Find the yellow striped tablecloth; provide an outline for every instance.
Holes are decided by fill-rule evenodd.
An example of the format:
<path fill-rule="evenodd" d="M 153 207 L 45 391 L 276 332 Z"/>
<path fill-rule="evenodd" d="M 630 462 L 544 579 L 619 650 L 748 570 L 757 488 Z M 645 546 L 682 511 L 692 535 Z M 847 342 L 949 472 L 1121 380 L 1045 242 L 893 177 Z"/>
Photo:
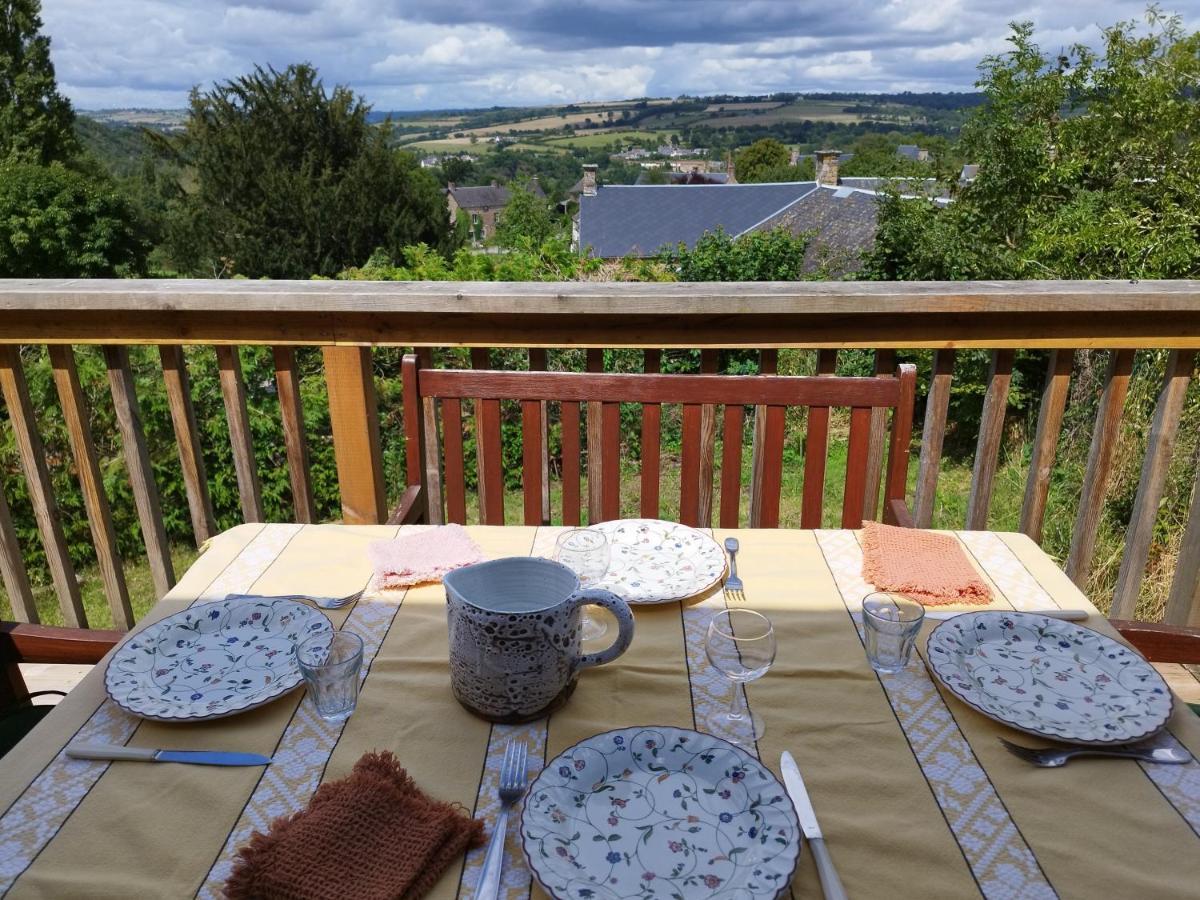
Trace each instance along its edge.
<path fill-rule="evenodd" d="M 237 848 L 274 818 L 303 807 L 321 780 L 341 777 L 369 749 L 391 749 L 428 793 L 493 817 L 499 757 L 509 736 L 520 735 L 531 744 L 531 770 L 591 733 L 650 723 L 690 727 L 728 698 L 729 685 L 706 664 L 703 647 L 706 620 L 726 603 L 719 589 L 692 602 L 637 608 L 635 642 L 619 661 L 584 673 L 570 702 L 548 719 L 521 726 L 493 726 L 466 713 L 450 694 L 443 590 L 434 585 L 366 597 L 352 607 L 329 614 L 337 626 L 363 636 L 365 680 L 357 713 L 342 727 L 322 722 L 297 692 L 262 708 L 223 720 L 186 725 L 137 720 L 105 700 L 101 665 L 0 766 L 0 894 L 12 897 L 219 897 Z M 1171 767 L 1112 760 L 1082 760 L 1060 770 L 1037 770 L 1006 754 L 995 738 L 1011 733 L 942 692 L 922 664 L 882 678 L 867 666 L 856 618 L 864 594 L 859 539 L 852 531 L 741 530 L 737 535 L 748 606 L 771 616 L 780 642 L 777 663 L 764 678 L 747 686 L 744 700 L 768 722 L 756 752 L 776 772 L 781 750 L 791 750 L 802 769 L 835 862 L 851 898 L 1196 897 L 1200 892 L 1200 763 Z M 396 527 L 244 525 L 222 534 L 145 622 L 232 592 L 345 594 L 368 584 L 367 543 L 399 533 Z M 1050 559 L 1023 535 L 964 531 L 957 536 L 996 591 L 997 608 L 1075 607 L 1091 611 L 1090 627 L 1111 629 Z M 61 750 L 74 739 L 162 748 L 223 749 L 271 754 L 276 762 L 265 769 L 68 761 Z M 547 553 L 558 528 L 472 527 L 470 531 L 489 557 Z M 437 899 L 471 895 L 483 855 L 477 850 L 449 871 L 433 892 Z M 512 839 L 505 871 L 506 898 L 541 897 Z M 1167 739 L 1200 755 L 1200 720 L 1179 703 Z M 805 852 L 792 887 L 794 898 L 820 897 L 815 868 Z"/>

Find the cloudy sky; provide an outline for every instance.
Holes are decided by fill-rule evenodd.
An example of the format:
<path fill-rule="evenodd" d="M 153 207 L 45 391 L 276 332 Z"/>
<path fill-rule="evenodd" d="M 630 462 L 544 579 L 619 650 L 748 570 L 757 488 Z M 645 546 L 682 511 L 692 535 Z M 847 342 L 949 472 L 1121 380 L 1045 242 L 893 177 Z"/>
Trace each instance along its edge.
<path fill-rule="evenodd" d="M 80 107 L 182 107 L 189 88 L 242 74 L 257 62 L 281 67 L 300 60 L 315 63 L 328 83 L 349 83 L 379 110 L 554 103 L 639 96 L 834 90 L 871 91 L 970 90 L 980 57 L 1002 49 L 1009 20 L 1032 19 L 1047 50 L 1080 42 L 1096 44 L 1102 26 L 1142 15 L 1142 0 L 752 0 L 336 0 L 43 0 L 43 15 L 61 88 Z M 1166 0 L 1165 7 L 1181 14 L 1190 29 L 1200 28 L 1200 0 Z"/>

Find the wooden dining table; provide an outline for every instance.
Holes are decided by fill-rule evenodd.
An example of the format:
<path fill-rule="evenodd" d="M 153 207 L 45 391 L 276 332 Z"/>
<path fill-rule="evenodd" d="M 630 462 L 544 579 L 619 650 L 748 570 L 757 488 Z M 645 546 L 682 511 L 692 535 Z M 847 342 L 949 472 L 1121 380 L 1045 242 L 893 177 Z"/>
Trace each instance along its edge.
<path fill-rule="evenodd" d="M 731 684 L 707 664 L 704 649 L 706 623 L 727 603 L 719 585 L 691 600 L 638 607 L 631 649 L 613 663 L 583 672 L 571 700 L 548 718 L 521 725 L 493 725 L 466 712 L 450 693 L 444 588 L 432 585 L 366 594 L 353 606 L 327 613 L 336 627 L 359 633 L 366 646 L 358 711 L 341 726 L 317 718 L 301 689 L 240 715 L 187 725 L 136 719 L 105 697 L 103 662 L 0 765 L 0 895 L 16 897 L 219 897 L 240 846 L 275 819 L 303 808 L 321 782 L 344 776 L 368 750 L 391 750 L 428 795 L 460 804 L 490 824 L 496 814 L 499 760 L 511 736 L 530 746 L 530 777 L 555 755 L 592 734 L 634 724 L 695 728 L 709 711 L 729 702 Z M 862 580 L 860 535 L 852 530 L 742 530 L 713 532 L 738 538 L 747 606 L 772 618 L 778 641 L 777 661 L 739 700 L 764 718 L 767 731 L 751 750 L 778 775 L 780 752 L 790 750 L 801 768 L 836 867 L 851 898 L 1197 897 L 1200 889 L 1200 719 L 1179 701 L 1161 741 L 1194 754 L 1186 766 L 1158 766 L 1130 760 L 1083 759 L 1060 769 L 1037 769 L 1005 752 L 998 737 L 1038 744 L 973 710 L 942 688 L 925 664 L 923 638 L 913 662 L 899 674 L 879 675 L 867 665 L 858 616 L 861 599 L 873 589 Z M 221 534 L 139 627 L 190 606 L 236 593 L 345 595 L 370 583 L 369 543 L 421 526 L 242 525 Z M 997 610 L 1082 609 L 1089 628 L 1116 633 L 1049 557 L 1023 534 L 955 532 L 970 559 L 993 588 Z M 157 748 L 234 750 L 269 754 L 271 766 L 247 768 L 71 760 L 63 748 L 84 741 Z M 559 528 L 469 527 L 486 556 L 548 555 Z M 484 851 L 477 849 L 445 873 L 432 893 L 435 898 L 469 897 L 478 881 Z M 512 826 L 509 831 L 502 895 L 511 898 L 539 897 Z M 816 868 L 805 849 L 790 889 L 794 898 L 821 897 Z"/>

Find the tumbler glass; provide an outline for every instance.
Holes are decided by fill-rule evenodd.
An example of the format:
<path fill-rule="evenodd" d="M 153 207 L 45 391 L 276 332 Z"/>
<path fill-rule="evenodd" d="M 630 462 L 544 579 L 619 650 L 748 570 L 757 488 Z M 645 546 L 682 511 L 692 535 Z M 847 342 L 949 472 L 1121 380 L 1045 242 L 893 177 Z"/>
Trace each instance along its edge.
<path fill-rule="evenodd" d="M 297 660 L 308 689 L 308 693 L 319 716 L 331 724 L 345 722 L 356 708 L 363 655 L 363 642 L 359 636 L 351 632 L 337 631 L 330 640 L 326 634 L 314 635 L 296 647 Z"/>
<path fill-rule="evenodd" d="M 862 605 L 864 636 L 868 660 L 875 671 L 886 674 L 893 674 L 902 670 L 909 662 L 916 639 L 921 629 L 924 616 L 924 607 L 915 601 L 898 595 L 883 593 L 872 593 L 865 598 Z"/>

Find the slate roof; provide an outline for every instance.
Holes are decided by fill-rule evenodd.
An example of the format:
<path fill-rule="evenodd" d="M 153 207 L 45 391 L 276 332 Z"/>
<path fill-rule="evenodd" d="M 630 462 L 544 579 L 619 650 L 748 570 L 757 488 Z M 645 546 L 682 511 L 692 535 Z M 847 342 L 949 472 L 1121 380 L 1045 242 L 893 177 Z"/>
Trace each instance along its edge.
<path fill-rule="evenodd" d="M 582 196 L 579 217 L 579 247 L 591 249 L 596 257 L 653 256 L 664 246 L 674 246 L 681 242 L 691 247 L 705 232 L 722 228 L 731 235 L 741 234 L 777 214 L 816 188 L 814 181 L 793 183 L 677 186 L 667 185 L 603 185 L 594 196 Z"/>
<path fill-rule="evenodd" d="M 508 187 L 500 185 L 472 186 L 460 186 L 456 185 L 449 191 L 459 207 L 470 209 L 491 208 L 500 208 L 506 205 L 510 196 Z M 545 197 L 544 191 L 535 180 L 531 185 L 534 194 L 539 197 Z"/>
<path fill-rule="evenodd" d="M 784 226 L 796 234 L 815 232 L 806 251 L 804 269 L 811 272 L 825 265 L 834 277 L 861 269 L 861 256 L 873 247 L 876 232 L 878 200 L 874 194 L 845 187 L 836 188 L 823 186 L 804 196 L 785 210 L 760 224 L 755 230 L 770 230 Z"/>
<path fill-rule="evenodd" d="M 916 145 L 899 145 L 896 152 L 898 156 L 914 161 L 919 161 L 920 157 L 920 148 Z"/>
<path fill-rule="evenodd" d="M 728 178 L 727 173 L 686 172 L 666 172 L 666 176 L 670 185 L 726 184 Z M 635 184 L 640 185 L 651 183 L 649 179 L 652 177 L 649 171 L 643 170 L 639 174 Z"/>

